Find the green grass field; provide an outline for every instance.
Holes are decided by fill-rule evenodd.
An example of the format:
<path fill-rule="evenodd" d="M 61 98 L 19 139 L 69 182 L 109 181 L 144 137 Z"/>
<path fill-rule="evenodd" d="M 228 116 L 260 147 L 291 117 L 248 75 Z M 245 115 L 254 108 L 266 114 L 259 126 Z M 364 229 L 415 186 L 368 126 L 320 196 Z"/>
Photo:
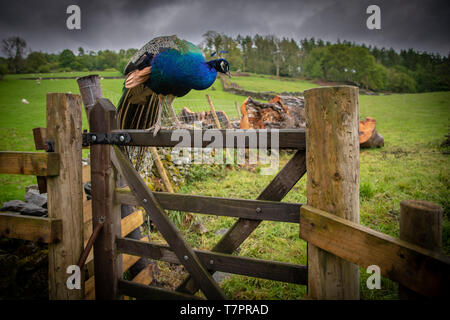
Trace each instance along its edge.
<path fill-rule="evenodd" d="M 371 116 L 377 120 L 377 130 L 385 139 L 385 148 L 361 150 L 361 223 L 373 229 L 395 236 L 399 235 L 399 202 L 405 199 L 421 199 L 435 202 L 444 207 L 443 245 L 445 254 L 450 254 L 450 193 L 449 156 L 441 152 L 440 144 L 449 131 L 450 91 L 418 94 L 398 94 L 373 96 L 359 95 L 360 117 Z M 45 93 L 50 92 L 78 92 L 76 80 L 42 80 L 39 86 L 32 80 L 18 80 L 18 76 L 7 76 L 0 84 L 0 150 L 34 151 L 34 145 L 31 128 L 45 125 Z M 182 187 L 181 192 L 201 195 L 255 199 L 274 176 L 259 175 L 259 168 L 232 171 L 195 166 L 189 183 Z M 298 238 L 298 225 L 272 222 L 265 222 L 241 245 L 239 254 L 247 256 L 304 264 L 306 260 L 306 243 Z M 306 287 L 240 276 L 233 276 L 223 282 L 222 286 L 228 296 L 237 299 L 297 299 L 304 294 Z M 234 118 L 234 101 L 241 103 L 244 98 L 224 92 L 218 80 L 210 90 L 191 93 L 175 102 L 177 110 L 186 105 L 194 110 L 208 109 L 205 97 L 206 93 L 210 95 L 218 110 L 223 109 Z M 231 79 L 247 89 L 266 91 L 302 91 L 317 85 L 298 80 L 288 81 L 252 75 L 251 77 L 235 77 Z M 181 228 L 190 243 L 199 249 L 210 249 L 221 237 L 213 233 L 217 230 L 230 227 L 235 219 L 210 216 L 197 216 L 197 220 L 203 223 L 210 232 L 198 235 L 187 228 Z M 13 199 L 23 199 L 24 187 L 35 182 L 35 177 L 0 175 L 0 202 Z M 361 296 L 365 299 L 395 299 L 396 285 L 388 280 L 382 280 L 382 289 L 372 291 L 365 288 L 366 273 L 361 269 Z M 105 96 L 116 103 L 120 97 L 122 86 L 122 79 L 103 79 L 102 85 Z M 283 201 L 306 203 L 305 177 L 293 189 Z M 280 167 L 292 156 L 281 152 Z M 27 99 L 31 104 L 21 104 L 21 98 Z M 158 234 L 152 234 L 158 241 Z"/>
<path fill-rule="evenodd" d="M 295 79 L 291 78 L 281 77 L 277 79 L 273 76 L 264 75 L 250 74 L 250 76 L 238 76 L 231 78 L 232 82 L 236 83 L 244 89 L 258 92 L 262 91 L 285 92 L 301 92 L 307 89 L 312 88 L 320 86 L 319 85 L 300 79 Z"/>

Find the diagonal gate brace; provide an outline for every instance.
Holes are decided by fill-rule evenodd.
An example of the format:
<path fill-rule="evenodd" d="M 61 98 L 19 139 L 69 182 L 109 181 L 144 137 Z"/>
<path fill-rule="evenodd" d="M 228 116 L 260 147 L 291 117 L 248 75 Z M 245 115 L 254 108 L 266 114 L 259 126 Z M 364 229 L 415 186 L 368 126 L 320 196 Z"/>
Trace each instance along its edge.
<path fill-rule="evenodd" d="M 207 269 L 186 241 L 173 223 L 168 217 L 161 206 L 148 187 L 123 153 L 117 146 L 114 146 L 116 161 L 119 167 L 121 173 L 127 181 L 130 188 L 142 206 L 150 216 L 152 220 L 180 261 L 190 274 L 196 283 L 208 299 L 222 300 L 226 299 L 226 297 Z"/>
<path fill-rule="evenodd" d="M 284 197 L 302 177 L 306 172 L 306 155 L 305 150 L 298 150 L 295 154 L 257 198 L 259 200 L 281 201 Z M 230 254 L 239 247 L 252 232 L 258 227 L 262 220 L 255 220 L 240 218 L 214 247 L 211 251 Z M 198 290 L 197 284 L 193 281 L 191 277 L 187 277 L 178 287 L 176 291 L 193 294 Z"/>

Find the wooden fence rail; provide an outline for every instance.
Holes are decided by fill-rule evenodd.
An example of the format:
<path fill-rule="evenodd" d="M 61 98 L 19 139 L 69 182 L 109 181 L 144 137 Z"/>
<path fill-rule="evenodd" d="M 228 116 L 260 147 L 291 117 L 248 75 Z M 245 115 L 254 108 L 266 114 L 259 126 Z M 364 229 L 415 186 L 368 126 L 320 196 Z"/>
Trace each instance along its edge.
<path fill-rule="evenodd" d="M 299 223 L 299 210 L 302 204 L 259 200 L 235 199 L 181 194 L 175 194 L 163 192 L 153 192 L 154 195 L 164 209 L 196 213 L 242 218 L 246 219 L 275 221 L 293 223 Z M 131 191 L 124 189 L 116 189 L 115 194 L 115 199 L 120 203 L 136 206 L 139 202 Z"/>
<path fill-rule="evenodd" d="M 219 271 L 272 280 L 305 285 L 307 284 L 307 267 L 302 265 L 251 258 L 194 249 L 200 260 L 207 266 L 210 271 Z M 117 248 L 119 252 L 131 254 L 172 263 L 177 264 L 181 263 L 170 247 L 166 245 L 139 241 L 130 239 L 121 238 L 116 240 Z"/>
<path fill-rule="evenodd" d="M 68 290 L 66 267 L 77 263 L 86 240 L 100 219 L 106 221 L 94 245 L 94 252 L 87 257 L 87 265 L 91 267 L 94 259 L 95 276 L 83 283 L 90 298 L 95 293 L 97 299 L 119 299 L 122 295 L 155 299 L 198 299 L 194 294 L 201 289 L 207 298 L 220 299 L 227 298 L 211 275 L 217 271 L 304 285 L 308 284 L 309 297 L 323 299 L 334 298 L 357 299 L 359 295 L 359 275 L 357 266 L 379 265 L 382 274 L 409 289 L 427 296 L 450 296 L 450 259 L 437 252 L 374 231 L 359 224 L 359 170 L 359 151 L 354 141 L 357 137 L 357 88 L 344 86 L 318 89 L 308 92 L 306 111 L 309 127 L 305 130 L 259 130 L 255 131 L 233 130 L 186 130 L 183 137 L 179 131 L 161 130 L 157 136 L 142 130 L 116 131 L 116 109 L 108 100 L 100 98 L 87 104 L 91 131 L 82 136 L 91 146 L 91 166 L 81 167 L 81 96 L 65 94 L 47 94 L 47 127 L 36 130 L 38 148 L 46 148 L 42 137 L 52 140 L 55 152 L 40 153 L 0 152 L 0 173 L 29 174 L 40 176 L 48 182 L 49 218 L 26 217 L 8 213 L 0 213 L 0 236 L 12 237 L 49 243 L 49 290 L 51 299 L 82 299 L 84 291 Z M 278 136 L 278 147 L 298 150 L 292 158 L 255 200 L 233 199 L 150 191 L 119 147 L 108 144 L 162 147 L 203 147 L 273 148 L 274 133 Z M 300 237 L 308 242 L 308 266 L 232 255 L 263 220 L 298 223 L 300 227 Z M 163 210 L 173 210 L 239 218 L 211 251 L 192 249 Z M 131 282 L 122 279 L 123 275 L 140 257 L 148 258 L 183 265 L 190 274 L 175 291 L 148 286 L 148 269 L 144 269 Z M 125 238 L 143 223 L 143 212 L 137 209 L 121 219 L 120 204 L 140 206 L 146 211 L 169 245 L 148 242 L 146 237 Z M 280 202 L 306 172 L 308 166 L 308 205 Z M 87 200 L 82 184 L 92 179 L 92 200 Z M 122 188 L 121 177 L 127 180 L 130 190 Z M 439 237 L 439 220 L 436 220 L 435 233 Z M 211 140 L 225 145 L 211 145 Z M 409 221 L 404 213 L 402 220 Z M 83 86 L 81 91 L 91 89 Z"/>
<path fill-rule="evenodd" d="M 0 173 L 9 174 L 17 174 L 41 176 L 56 176 L 59 174 L 60 166 L 60 154 L 53 152 L 46 153 L 38 152 L 26 152 L 4 151 L 0 151 Z"/>
<path fill-rule="evenodd" d="M 106 135 L 105 132 L 93 131 L 84 134 L 85 140 L 91 141 L 94 135 L 96 144 L 117 144 L 131 146 L 172 147 L 190 147 L 203 148 L 207 147 L 220 148 L 247 148 L 251 149 L 266 148 L 272 148 L 305 150 L 305 129 L 253 129 L 249 130 L 239 129 L 222 129 L 192 130 L 182 129 L 174 131 L 174 130 L 161 129 L 155 137 L 152 132 L 143 130 L 113 130 Z M 123 136 L 122 143 L 119 136 Z M 278 142 L 278 147 L 273 144 Z"/>
<path fill-rule="evenodd" d="M 16 213 L 1 212 L 0 215 L 0 237 L 4 237 L 27 240 L 45 243 L 56 243 L 62 240 L 62 223 L 61 219 L 45 218 L 19 215 Z"/>
<path fill-rule="evenodd" d="M 450 296 L 450 258 L 438 253 L 376 231 L 318 209 L 305 205 L 301 207 L 300 222 L 300 237 L 306 241 L 341 258 L 365 268 L 371 265 L 376 265 L 380 267 L 381 274 L 392 280 L 396 281 L 408 288 L 427 296 Z"/>

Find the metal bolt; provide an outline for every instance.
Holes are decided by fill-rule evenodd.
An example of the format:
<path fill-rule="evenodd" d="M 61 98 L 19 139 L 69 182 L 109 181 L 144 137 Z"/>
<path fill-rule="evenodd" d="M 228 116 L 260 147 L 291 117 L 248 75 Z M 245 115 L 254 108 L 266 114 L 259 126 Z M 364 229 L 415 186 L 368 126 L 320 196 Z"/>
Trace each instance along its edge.
<path fill-rule="evenodd" d="M 189 259 L 187 255 L 185 255 L 184 258 L 184 260 L 188 260 Z"/>
<path fill-rule="evenodd" d="M 143 199 L 143 203 L 147 203 L 147 199 Z"/>
<path fill-rule="evenodd" d="M 262 209 L 258 207 L 256 209 L 256 213 L 261 213 L 262 211 Z"/>
<path fill-rule="evenodd" d="M 215 263 L 213 262 L 215 261 L 211 260 L 209 262 L 211 265 Z"/>
<path fill-rule="evenodd" d="M 92 141 L 96 141 L 97 139 L 96 135 L 92 135 Z"/>
<path fill-rule="evenodd" d="M 122 143 L 125 139 L 126 138 L 122 135 L 121 136 L 120 134 L 119 139 Z"/>

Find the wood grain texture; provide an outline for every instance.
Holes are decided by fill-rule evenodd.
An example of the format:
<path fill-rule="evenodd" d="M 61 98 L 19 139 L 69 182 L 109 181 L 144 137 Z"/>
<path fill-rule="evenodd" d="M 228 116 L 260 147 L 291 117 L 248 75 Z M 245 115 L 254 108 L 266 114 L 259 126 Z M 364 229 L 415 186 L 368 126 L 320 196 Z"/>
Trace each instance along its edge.
<path fill-rule="evenodd" d="M 101 89 L 100 79 L 98 75 L 88 75 L 90 76 L 81 77 L 77 79 L 77 81 L 83 101 L 84 106 L 88 121 L 90 118 L 90 112 L 95 104 L 97 98 L 103 97 L 102 88 Z"/>
<path fill-rule="evenodd" d="M 236 256 L 208 251 L 194 249 L 194 251 L 199 257 L 202 262 L 206 265 L 210 271 L 219 271 L 279 281 L 300 284 L 307 284 L 307 270 L 306 266 L 299 265 L 288 263 Z M 118 250 L 124 253 L 128 253 L 146 257 L 171 263 L 180 264 L 179 260 L 169 246 L 160 244 L 145 242 L 122 238 L 117 241 Z"/>
<path fill-rule="evenodd" d="M 78 78 L 77 80 L 78 84 L 85 108 L 86 114 L 89 122 L 90 116 L 90 111 L 95 104 L 97 99 L 104 98 L 103 96 L 99 75 L 90 75 L 90 76 Z M 121 215 L 123 219 L 126 215 L 135 211 L 135 209 L 129 206 L 123 205 L 121 207 Z M 136 240 L 141 238 L 141 234 L 139 230 L 136 230 L 129 235 Z M 147 262 L 141 259 L 136 266 L 136 268 L 133 268 L 133 272 L 137 271 L 138 269 L 143 267 Z M 112 123 L 110 129 L 113 130 L 117 129 L 117 123 Z M 123 183 L 123 181 L 120 182 Z"/>
<path fill-rule="evenodd" d="M 9 174 L 17 174 L 43 176 L 58 176 L 60 169 L 60 154 L 53 152 L 49 153 L 35 152 L 24 152 L 4 151 L 0 151 L 0 173 Z"/>
<path fill-rule="evenodd" d="M 379 266 L 382 275 L 426 296 L 448 296 L 450 292 L 450 258 L 438 253 L 392 237 L 318 209 L 306 205 L 301 207 L 300 237 L 312 244 L 337 256 L 365 268 L 371 265 Z"/>
<path fill-rule="evenodd" d="M 133 231 L 137 228 L 139 228 L 143 223 L 144 222 L 142 210 L 137 210 L 131 214 L 121 219 L 121 236 L 124 237 L 131 233 Z M 83 230 L 85 242 L 91 235 L 93 230 L 92 225 L 93 227 L 92 218 L 91 220 L 84 222 L 84 226 Z"/>
<path fill-rule="evenodd" d="M 284 197 L 294 186 L 306 172 L 305 159 L 305 150 L 299 150 L 296 153 L 280 171 L 267 187 L 262 192 L 257 199 L 260 200 L 281 201 Z M 250 219 L 239 219 L 229 230 L 213 248 L 211 251 L 232 254 L 259 225 L 261 221 Z M 193 282 L 188 276 L 176 290 L 187 293 L 195 293 L 198 289 L 194 281 Z"/>
<path fill-rule="evenodd" d="M 142 225 L 144 221 L 143 214 L 142 210 L 136 210 L 131 214 L 125 217 L 121 220 L 121 229 L 122 229 L 121 233 L 122 237 L 126 236 L 137 228 L 138 228 Z"/>
<path fill-rule="evenodd" d="M 207 100 L 210 107 L 211 115 L 212 115 L 217 129 L 221 129 L 221 127 L 216 111 L 211 99 L 209 95 L 206 95 Z"/>
<path fill-rule="evenodd" d="M 176 254 L 187 270 L 192 276 L 198 284 L 206 296 L 210 299 L 225 299 L 226 297 L 200 260 L 184 239 L 173 223 L 168 217 L 161 206 L 140 176 L 134 169 L 129 161 L 119 148 L 114 147 L 116 160 L 120 168 L 120 172 L 127 181 L 130 188 L 139 200 L 142 206 L 150 216 L 152 220 L 167 242 Z"/>
<path fill-rule="evenodd" d="M 95 299 L 95 278 L 96 277 L 92 276 L 85 281 L 85 300 L 91 300 Z M 137 262 L 141 258 L 133 255 L 126 254 L 122 254 L 122 260 L 123 272 L 125 272 Z M 133 282 L 134 281 L 145 284 L 149 284 L 151 282 L 152 274 L 149 273 L 149 269 L 143 272 L 138 274 L 140 276 L 137 279 L 133 278 Z M 86 261 L 86 266 L 89 264 L 93 264 L 93 256 L 94 255 L 90 255 Z M 139 241 L 148 241 L 148 237 L 142 237 Z M 92 254 L 92 250 L 91 253 Z"/>
<path fill-rule="evenodd" d="M 167 173 L 160 158 L 156 147 L 150 147 L 151 156 L 155 163 L 159 174 L 162 180 L 164 187 L 167 192 L 174 193 L 174 191 L 171 183 L 167 175 Z"/>
<path fill-rule="evenodd" d="M 0 238 L 11 238 L 27 240 L 44 243 L 56 243 L 62 240 L 62 221 L 60 219 L 26 216 L 19 215 L 16 213 L 1 212 L 0 215 Z"/>
<path fill-rule="evenodd" d="M 223 146 L 229 148 L 260 148 L 264 147 L 271 148 L 271 134 L 277 134 L 279 138 L 279 149 L 290 149 L 305 150 L 305 129 L 293 129 L 265 130 L 221 129 L 208 129 L 208 134 L 214 137 L 219 136 L 223 142 Z M 206 147 L 212 143 L 209 140 L 201 141 L 201 145 L 198 145 L 194 138 L 194 130 L 180 129 L 176 133 L 172 130 L 161 129 L 155 137 L 152 132 L 141 130 L 112 130 L 116 133 L 128 133 L 131 138 L 131 142 L 126 145 L 135 146 L 174 147 Z M 249 143 L 249 136 L 256 135 L 256 144 Z M 206 130 L 195 130 L 195 136 L 199 135 L 204 136 Z M 244 142 L 236 147 L 235 142 L 240 140 Z M 185 135 L 180 137 L 177 133 L 185 132 Z M 267 132 L 267 139 L 265 134 L 260 136 L 260 132 Z M 92 131 L 92 133 L 100 132 L 102 131 Z"/>
<path fill-rule="evenodd" d="M 81 165 L 82 150 L 81 146 L 82 142 L 82 114 L 81 97 L 77 95 L 60 93 L 47 93 L 47 139 L 54 141 L 55 152 L 60 154 L 60 175 L 53 177 L 47 177 L 48 203 L 48 214 L 49 218 L 61 219 L 63 228 L 63 238 L 61 242 L 49 245 L 49 293 L 50 299 L 66 300 L 71 299 L 83 299 L 84 278 L 82 274 L 82 290 L 69 290 L 66 285 L 67 275 L 66 268 L 71 265 L 76 265 L 83 251 L 83 233 Z"/>
<path fill-rule="evenodd" d="M 306 136 L 307 204 L 359 224 L 359 133 L 358 88 L 349 86 L 315 88 L 305 91 Z M 359 267 L 341 259 L 308 243 L 308 295 L 315 299 L 359 299 Z"/>
<path fill-rule="evenodd" d="M 35 143 L 35 146 L 36 150 L 45 150 L 46 128 L 39 127 L 33 129 L 33 135 Z M 47 193 L 47 185 L 45 176 L 38 176 L 36 177 L 39 190 L 40 193 Z"/>
<path fill-rule="evenodd" d="M 266 220 L 293 223 L 299 223 L 299 210 L 301 204 L 259 200 L 234 199 L 182 194 L 174 194 L 163 192 L 153 192 L 154 195 L 164 209 L 205 214 L 243 218 L 255 220 Z M 138 201 L 130 190 L 122 189 L 116 189 L 116 197 L 118 202 L 131 205 L 139 205 Z"/>
<path fill-rule="evenodd" d="M 443 208 L 437 204 L 426 201 L 418 200 L 405 200 L 400 203 L 400 239 L 430 250 L 440 253 L 442 249 L 442 232 Z M 419 294 L 401 285 L 399 285 L 398 295 L 401 300 L 412 299 L 416 300 L 423 298 Z"/>
<path fill-rule="evenodd" d="M 118 178 L 117 174 L 111 164 L 111 146 L 107 145 L 92 145 L 91 150 L 92 220 L 94 229 L 100 219 L 105 219 L 105 224 L 94 245 L 95 292 L 96 299 L 103 300 L 110 300 L 119 299 L 117 284 L 118 279 L 122 277 L 122 260 L 115 250 L 115 239 L 121 236 L 121 217 L 120 206 L 114 200 L 114 192 Z M 106 99 L 100 98 L 89 113 L 90 117 L 89 122 L 91 131 L 109 132 L 112 126 L 116 125 L 116 108 Z"/>

